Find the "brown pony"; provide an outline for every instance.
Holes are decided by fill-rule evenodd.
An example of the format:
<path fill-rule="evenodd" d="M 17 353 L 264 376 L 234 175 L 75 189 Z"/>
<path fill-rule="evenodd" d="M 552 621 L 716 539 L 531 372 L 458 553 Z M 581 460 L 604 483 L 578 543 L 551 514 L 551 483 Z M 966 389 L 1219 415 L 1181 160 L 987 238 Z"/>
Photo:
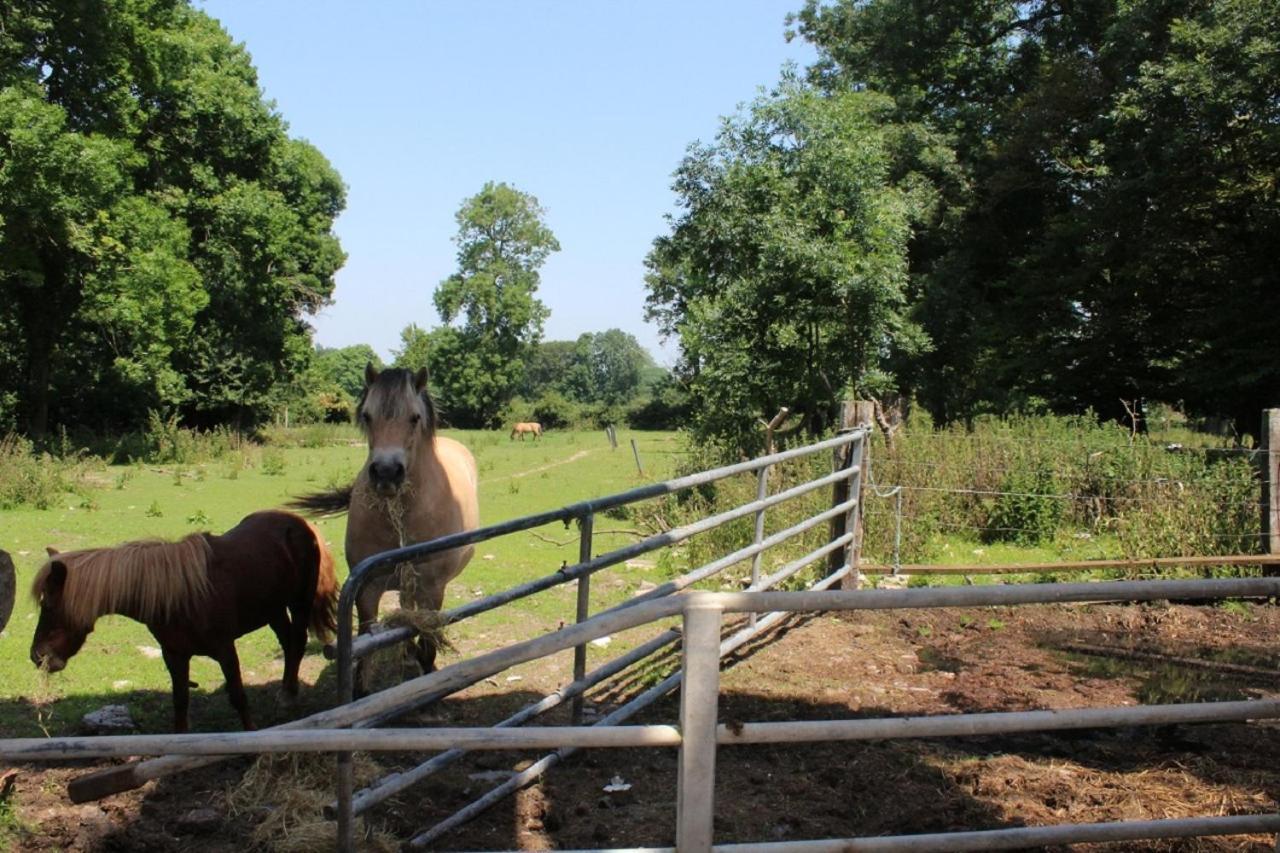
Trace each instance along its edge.
<path fill-rule="evenodd" d="M 283 511 L 254 512 L 225 534 L 194 533 L 177 542 L 137 541 L 113 547 L 52 554 L 36 575 L 32 590 L 41 610 L 30 653 L 33 663 L 57 673 L 79 651 L 100 615 L 121 614 L 146 624 L 160 645 L 172 682 L 175 732 L 188 731 L 189 665 L 193 654 L 217 659 L 225 675 L 228 697 L 247 729 L 253 729 L 234 642 L 237 637 L 269 624 L 285 652 L 283 690 L 291 697 L 298 693 L 298 670 L 304 654 L 308 627 L 321 640 L 335 632 L 338 586 L 331 557 L 318 531 L 307 520 Z"/>
<path fill-rule="evenodd" d="M 531 434 L 536 441 L 542 434 L 542 428 L 539 422 L 520 422 L 515 424 L 511 432 L 510 437 L 513 441 L 518 435 L 522 442 L 526 434 Z"/>
<path fill-rule="evenodd" d="M 380 372 L 366 365 L 366 385 L 356 405 L 356 420 L 368 440 L 369 454 L 352 487 L 304 496 L 291 505 L 312 512 L 349 512 L 345 547 L 347 562 L 352 568 L 370 556 L 392 549 L 475 528 L 479 523 L 477 468 L 471 453 L 461 443 L 437 434 L 437 410 L 427 386 L 428 370 L 388 369 Z M 361 634 L 369 631 L 376 620 L 381 597 L 387 590 L 399 590 L 403 608 L 440 611 L 447 583 L 460 574 L 474 552 L 472 545 L 426 556 L 412 565 L 368 579 L 355 602 Z M 416 655 L 424 672 L 433 671 L 436 649 L 431 641 L 421 636 L 416 643 Z M 364 691 L 362 669 L 357 667 L 356 690 Z"/>

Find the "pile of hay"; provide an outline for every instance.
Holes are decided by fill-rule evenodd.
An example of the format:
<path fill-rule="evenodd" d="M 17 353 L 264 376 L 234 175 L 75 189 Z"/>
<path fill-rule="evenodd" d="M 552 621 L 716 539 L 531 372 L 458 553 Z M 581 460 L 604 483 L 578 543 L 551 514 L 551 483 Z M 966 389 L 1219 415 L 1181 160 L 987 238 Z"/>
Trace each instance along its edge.
<path fill-rule="evenodd" d="M 323 808 L 335 799 L 335 758 L 327 754 L 306 753 L 302 754 L 264 754 L 258 758 L 239 784 L 227 791 L 226 802 L 231 816 L 245 816 L 255 824 L 251 835 L 255 849 L 299 853 L 332 848 L 336 832 L 336 823 L 325 818 Z M 382 829 L 369 826 L 362 817 L 356 817 L 357 849 L 371 853 L 393 853 L 399 849 L 399 839 Z M 353 759 L 357 787 L 363 787 L 383 774 L 382 768 L 365 754 L 355 753 Z"/>

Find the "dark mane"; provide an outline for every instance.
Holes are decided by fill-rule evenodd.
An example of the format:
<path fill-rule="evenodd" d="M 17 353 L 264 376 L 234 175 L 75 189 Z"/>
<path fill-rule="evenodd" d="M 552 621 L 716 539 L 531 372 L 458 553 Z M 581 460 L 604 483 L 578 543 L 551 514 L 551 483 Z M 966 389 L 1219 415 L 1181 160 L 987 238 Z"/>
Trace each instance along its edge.
<path fill-rule="evenodd" d="M 416 411 L 419 401 L 425 413 L 421 426 L 430 436 L 435 434 L 438 424 L 437 407 L 426 384 L 420 392 L 415 392 L 415 372 L 406 369 L 388 368 L 379 373 L 372 384 L 365 387 L 355 407 L 357 424 L 363 429 L 367 426 L 362 414 L 368 414 L 370 418 L 393 420 L 405 419 Z"/>

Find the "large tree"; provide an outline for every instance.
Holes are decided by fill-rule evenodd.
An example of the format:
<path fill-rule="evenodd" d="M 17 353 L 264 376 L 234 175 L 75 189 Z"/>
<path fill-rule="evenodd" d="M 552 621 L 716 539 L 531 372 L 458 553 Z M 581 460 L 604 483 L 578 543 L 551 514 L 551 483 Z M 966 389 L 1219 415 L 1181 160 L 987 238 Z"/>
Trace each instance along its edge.
<path fill-rule="evenodd" d="M 540 339 L 548 310 L 536 296 L 542 265 L 551 253 L 559 250 L 559 243 L 545 222 L 545 213 L 535 198 L 504 183 L 489 183 L 476 195 L 466 200 L 456 215 L 459 230 L 456 236 L 458 270 L 439 285 L 433 299 L 444 325 L 431 333 L 430 368 L 453 424 L 469 426 L 492 426 L 520 386 L 525 360 Z"/>
<path fill-rule="evenodd" d="M 583 333 L 575 343 L 571 362 L 561 381 L 561 390 L 582 402 L 619 405 L 637 396 L 641 387 L 642 378 L 654 364 L 653 359 L 633 335 L 616 328 L 598 333 Z"/>
<path fill-rule="evenodd" d="M 343 203 L 344 189 L 336 173 L 311 145 L 288 138 L 286 124 L 262 96 L 248 55 L 212 20 L 182 0 L 108 0 L 96 2 L 0 4 L 0 201 L 0 374 L 0 393 L 21 403 L 25 428 L 41 435 L 52 418 L 106 426 L 140 419 L 148 407 L 179 406 L 197 420 L 251 420 L 261 415 L 275 385 L 289 382 L 308 365 L 310 346 L 302 314 L 325 304 L 344 256 L 330 228 Z"/>
<path fill-rule="evenodd" d="M 906 249 L 912 220 L 927 214 L 936 195 L 909 165 L 934 149 L 926 133 L 892 123 L 892 102 L 882 96 L 853 92 L 825 96 L 787 77 L 774 95 L 760 98 L 743 113 L 725 121 L 714 144 L 694 146 L 676 171 L 674 187 L 681 209 L 668 235 L 657 238 L 648 259 L 648 316 L 680 341 L 680 371 L 694 400 L 694 428 L 703 436 L 725 438 L 741 448 L 753 441 L 756 419 L 786 405 L 806 416 L 810 430 L 823 430 L 840 399 L 851 393 L 874 393 L 894 384 L 887 371 L 892 360 L 917 353 L 926 343 L 906 314 Z"/>
<path fill-rule="evenodd" d="M 1280 170 L 1280 7 L 1278 0 L 1139 0 L 933 3 L 928 0 L 809 1 L 794 22 L 820 53 L 809 79 L 829 93 L 874 89 L 892 96 L 898 120 L 923 123 L 949 140 L 969 191 L 950 197 L 950 214 L 915 231 L 910 258 L 918 317 L 936 345 L 918 366 L 916 391 L 943 419 L 1034 405 L 1120 414 L 1120 401 L 1148 397 L 1183 403 L 1192 411 L 1228 413 L 1250 427 L 1261 407 L 1280 403 L 1280 362 L 1271 355 L 1276 337 L 1268 319 L 1280 308 L 1280 288 L 1273 257 L 1280 235 L 1276 176 Z"/>

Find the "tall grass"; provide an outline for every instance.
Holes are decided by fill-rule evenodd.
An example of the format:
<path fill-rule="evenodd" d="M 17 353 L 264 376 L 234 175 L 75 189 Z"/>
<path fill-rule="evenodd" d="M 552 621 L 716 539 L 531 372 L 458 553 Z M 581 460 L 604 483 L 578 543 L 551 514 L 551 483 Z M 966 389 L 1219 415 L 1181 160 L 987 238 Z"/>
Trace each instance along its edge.
<path fill-rule="evenodd" d="M 1087 418 L 1043 417 L 980 421 L 973 429 L 903 429 L 889 448 L 878 435 L 873 443 L 871 474 L 880 489 L 897 484 L 903 488 L 903 561 L 925 561 L 936 556 L 937 544 L 951 536 L 987 542 L 1006 541 L 1024 545 L 1052 542 L 1061 536 L 1112 536 L 1125 556 L 1142 557 L 1206 555 L 1256 551 L 1260 544 L 1259 486 L 1249 452 L 1223 448 L 1174 446 Z M 891 550 L 892 507 L 869 499 L 866 552 L 880 558 Z"/>
<path fill-rule="evenodd" d="M 895 486 L 902 487 L 901 561 L 931 563 L 959 544 L 1003 543 L 1052 555 L 1078 552 L 1080 541 L 1105 542 L 1108 556 L 1149 557 L 1255 553 L 1260 547 L 1259 485 L 1250 452 L 1229 448 L 1175 446 L 1083 417 L 1041 417 L 982 420 L 969 429 L 959 426 L 938 430 L 921 421 L 899 430 L 890 446 L 879 433 L 873 436 L 865 512 L 864 556 L 877 562 L 890 562 L 894 552 L 895 501 L 875 497 Z M 652 522 L 670 527 L 755 500 L 755 476 L 741 476 L 665 499 Z M 755 521 L 748 517 L 699 536 L 686 545 L 684 565 L 699 565 L 751 542 Z M 766 536 L 831 506 L 831 489 L 824 489 L 766 513 Z M 830 472 L 833 460 L 825 453 L 773 468 L 769 491 L 773 493 Z M 803 535 L 768 558 L 775 565 L 817 548 L 827 537 L 826 526 Z M 724 459 L 716 448 L 693 448 L 682 474 L 714 467 Z"/>
<path fill-rule="evenodd" d="M 101 466 L 97 460 L 76 454 L 56 455 L 49 452 L 37 452 L 32 442 L 14 433 L 0 437 L 0 509 L 10 509 L 25 505 L 47 510 L 62 494 L 82 491 L 89 469 Z"/>

